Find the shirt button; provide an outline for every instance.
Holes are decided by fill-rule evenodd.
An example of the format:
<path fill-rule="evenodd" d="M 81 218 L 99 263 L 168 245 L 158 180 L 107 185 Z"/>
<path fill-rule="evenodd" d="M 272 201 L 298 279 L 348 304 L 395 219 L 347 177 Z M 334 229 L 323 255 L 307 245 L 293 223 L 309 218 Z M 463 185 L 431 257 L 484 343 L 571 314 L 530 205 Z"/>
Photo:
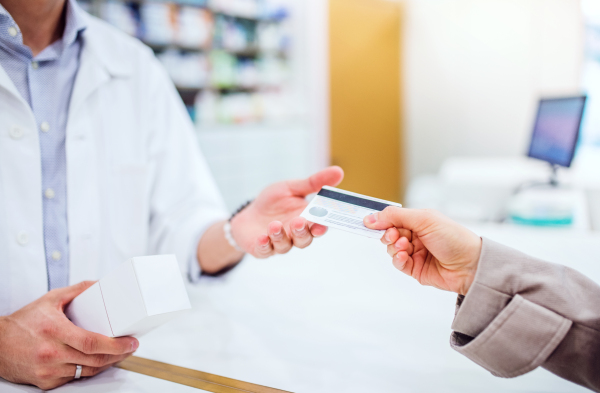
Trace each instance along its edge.
<path fill-rule="evenodd" d="M 17 237 L 17 241 L 20 245 L 24 246 L 28 243 L 29 239 L 27 232 L 23 231 L 22 231 L 18 233 Z"/>
<path fill-rule="evenodd" d="M 48 122 L 45 121 L 40 124 L 40 128 L 42 132 L 48 132 L 50 130 L 50 126 Z"/>
<path fill-rule="evenodd" d="M 62 255 L 59 251 L 56 251 L 52 252 L 51 256 L 53 260 L 58 261 L 61 259 Z"/>
<path fill-rule="evenodd" d="M 32 68 L 34 69 L 38 69 L 39 67 L 39 63 L 37 61 L 33 61 L 31 64 Z"/>
<path fill-rule="evenodd" d="M 11 37 L 16 37 L 18 33 L 18 31 L 16 27 L 12 26 L 8 28 L 8 32 Z"/>
<path fill-rule="evenodd" d="M 53 199 L 55 196 L 55 191 L 53 189 L 49 188 L 45 190 L 44 194 L 47 199 Z"/>
<path fill-rule="evenodd" d="M 11 138 L 17 140 L 23 137 L 24 133 L 24 131 L 21 127 L 15 126 L 13 126 L 10 130 L 10 132 L 9 133 Z"/>

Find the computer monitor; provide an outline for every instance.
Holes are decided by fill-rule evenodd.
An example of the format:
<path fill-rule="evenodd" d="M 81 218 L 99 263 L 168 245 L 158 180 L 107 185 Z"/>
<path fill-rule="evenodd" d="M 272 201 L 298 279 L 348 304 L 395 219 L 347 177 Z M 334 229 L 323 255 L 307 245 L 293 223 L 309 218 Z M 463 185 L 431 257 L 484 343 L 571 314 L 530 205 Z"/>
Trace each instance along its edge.
<path fill-rule="evenodd" d="M 574 155 L 575 149 L 578 139 L 581 122 L 586 100 L 586 95 L 578 96 L 547 99 L 540 99 L 535 124 L 530 145 L 528 156 L 534 158 L 546 161 L 555 166 L 570 167 Z"/>

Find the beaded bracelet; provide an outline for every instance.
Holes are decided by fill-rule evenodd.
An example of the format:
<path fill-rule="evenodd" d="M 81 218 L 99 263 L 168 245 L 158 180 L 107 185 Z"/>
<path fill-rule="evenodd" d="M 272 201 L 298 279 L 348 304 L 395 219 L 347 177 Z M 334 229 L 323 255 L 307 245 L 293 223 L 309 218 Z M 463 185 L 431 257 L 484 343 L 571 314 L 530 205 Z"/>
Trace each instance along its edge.
<path fill-rule="evenodd" d="M 251 204 L 253 200 L 249 200 L 237 209 L 230 217 L 228 221 L 224 224 L 223 228 L 225 237 L 228 242 L 232 247 L 241 252 L 245 252 L 237 243 L 233 237 L 231 231 L 231 221 L 234 217 Z"/>

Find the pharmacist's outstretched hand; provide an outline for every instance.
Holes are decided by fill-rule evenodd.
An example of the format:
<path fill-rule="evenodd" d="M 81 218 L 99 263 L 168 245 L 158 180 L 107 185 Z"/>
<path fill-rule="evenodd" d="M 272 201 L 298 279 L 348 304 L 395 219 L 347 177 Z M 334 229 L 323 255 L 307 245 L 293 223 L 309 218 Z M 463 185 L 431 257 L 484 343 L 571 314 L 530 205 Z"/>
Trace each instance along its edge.
<path fill-rule="evenodd" d="M 388 252 L 393 259 L 393 264 L 397 269 L 414 278 L 423 285 L 427 285 L 465 295 L 473 282 L 477 267 L 481 250 L 481 239 L 474 233 L 438 212 L 430 210 L 420 210 L 392 207 L 388 207 L 384 211 L 365 217 L 364 224 L 370 229 L 387 230 L 381 240 L 387 246 Z"/>
<path fill-rule="evenodd" d="M 82 365 L 82 376 L 87 377 L 95 375 L 130 356 L 137 348 L 139 344 L 137 340 L 131 337 L 111 338 L 84 330 L 71 323 L 64 314 L 64 308 L 77 296 L 91 286 L 94 282 L 83 282 L 69 287 L 53 290 L 9 316 L 0 317 L 0 377 L 14 383 L 34 385 L 44 390 L 53 389 L 74 379 L 77 365 Z"/>
<path fill-rule="evenodd" d="M 314 174 L 307 179 L 286 181 L 273 184 L 262 191 L 256 199 L 246 208 L 232 219 L 231 226 L 232 235 L 238 244 L 247 252 L 258 258 L 265 258 L 275 254 L 287 253 L 292 247 L 305 248 L 312 242 L 313 238 L 324 235 L 327 230 L 325 226 L 310 223 L 299 216 L 308 203 L 305 198 L 309 194 L 317 192 L 325 185 L 332 186 L 338 185 L 343 179 L 343 171 L 340 167 L 332 166 Z"/>

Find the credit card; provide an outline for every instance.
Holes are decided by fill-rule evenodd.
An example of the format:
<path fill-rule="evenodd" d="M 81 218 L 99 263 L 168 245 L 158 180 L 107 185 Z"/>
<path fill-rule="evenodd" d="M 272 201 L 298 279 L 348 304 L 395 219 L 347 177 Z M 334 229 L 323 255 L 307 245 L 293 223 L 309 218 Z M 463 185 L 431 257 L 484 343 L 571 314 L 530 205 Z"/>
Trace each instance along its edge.
<path fill-rule="evenodd" d="M 366 216 L 382 210 L 389 206 L 403 207 L 400 204 L 359 194 L 328 186 L 324 186 L 304 210 L 300 216 L 311 222 L 320 224 L 328 227 L 340 229 L 345 231 L 364 236 L 380 239 L 384 235 L 385 230 L 373 230 L 364 226 L 363 219 Z"/>

